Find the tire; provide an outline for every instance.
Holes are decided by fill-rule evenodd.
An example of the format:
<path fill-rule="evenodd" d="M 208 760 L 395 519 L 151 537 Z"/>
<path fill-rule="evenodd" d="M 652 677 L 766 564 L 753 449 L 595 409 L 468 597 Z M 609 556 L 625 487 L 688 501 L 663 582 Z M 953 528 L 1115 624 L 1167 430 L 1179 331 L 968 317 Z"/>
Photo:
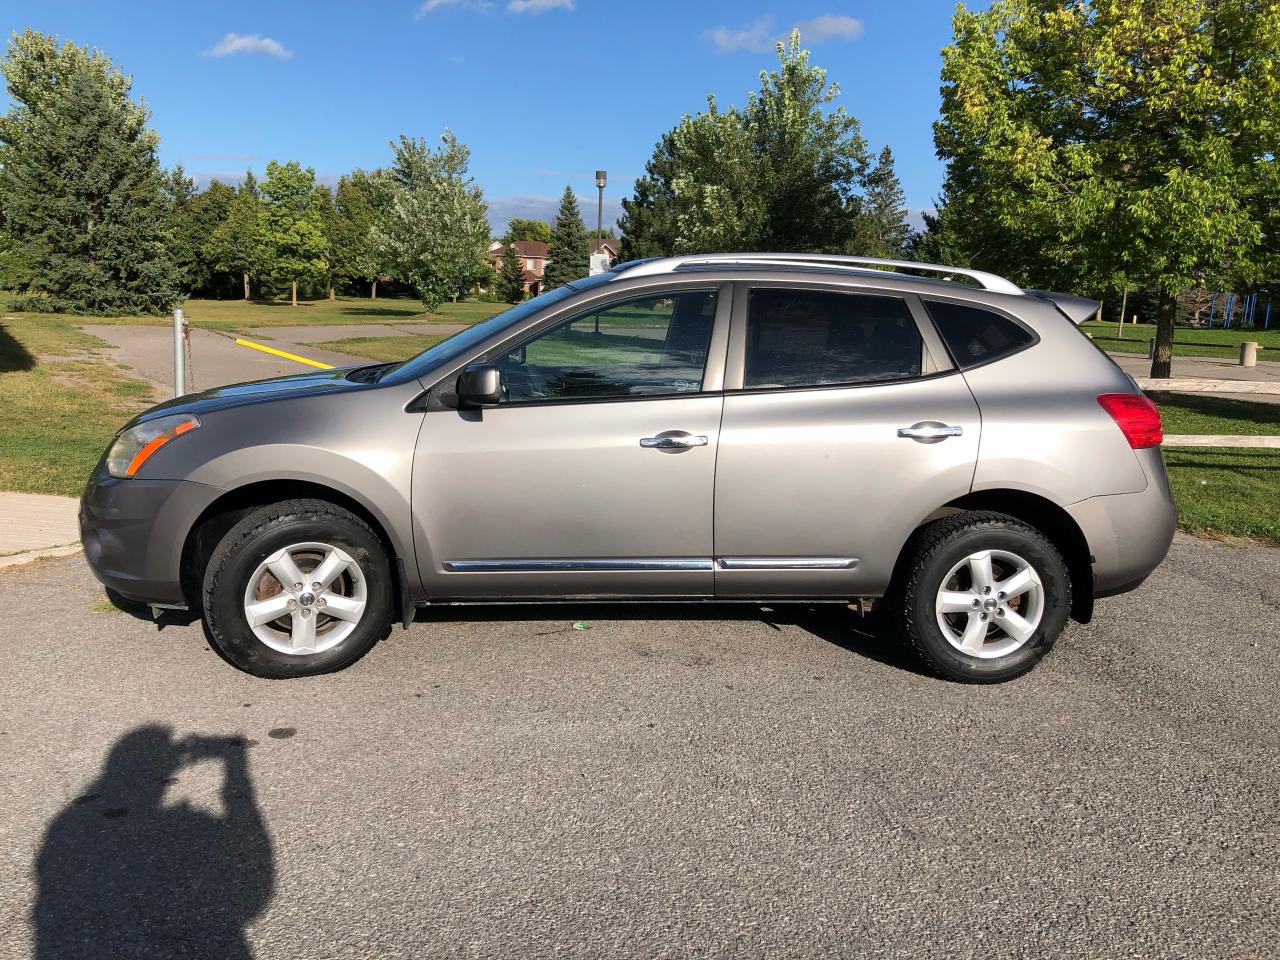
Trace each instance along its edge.
<path fill-rule="evenodd" d="M 298 499 L 257 508 L 231 528 L 214 549 L 205 572 L 202 595 L 205 620 L 213 647 L 235 667 L 259 677 L 284 678 L 314 675 L 343 669 L 358 660 L 389 632 L 395 593 L 388 556 L 378 536 L 365 521 L 343 508 L 322 500 Z M 317 591 L 308 580 L 314 575 L 327 582 Z M 251 608 L 259 623 L 250 623 Z M 301 574 L 294 584 L 284 581 Z M 263 620 L 278 611 L 280 617 Z"/>
<path fill-rule="evenodd" d="M 947 516 L 920 530 L 900 591 L 899 629 L 903 639 L 927 669 L 949 680 L 971 683 L 995 683 L 1013 679 L 1029 671 L 1050 651 L 1064 629 L 1071 609 L 1071 580 L 1061 553 L 1041 532 L 1010 516 L 991 512 L 967 512 Z M 997 589 L 1002 583 L 1010 587 L 1009 594 L 1027 584 L 1024 592 L 1009 596 Z"/>

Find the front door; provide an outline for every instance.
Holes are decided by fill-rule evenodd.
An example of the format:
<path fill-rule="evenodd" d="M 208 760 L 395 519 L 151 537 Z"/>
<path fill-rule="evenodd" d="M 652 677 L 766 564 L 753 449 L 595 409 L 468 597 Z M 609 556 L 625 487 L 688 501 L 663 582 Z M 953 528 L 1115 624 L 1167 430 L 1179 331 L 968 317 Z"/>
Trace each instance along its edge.
<path fill-rule="evenodd" d="M 976 461 L 980 428 L 979 410 L 961 374 L 954 369 L 917 300 L 899 295 L 760 285 L 735 298 L 715 496 L 716 594 L 725 597 L 853 597 L 880 594 L 888 583 L 898 552 L 913 529 L 930 511 L 970 491 Z"/>
<path fill-rule="evenodd" d="M 413 492 L 417 554 L 422 578 L 431 599 L 475 599 L 620 596 L 637 593 L 676 597 L 704 597 L 713 594 L 712 501 L 722 402 L 720 387 L 728 319 L 727 301 L 713 286 L 613 301 L 542 331 L 490 358 L 500 369 L 505 394 L 502 404 L 482 410 L 437 410 L 426 413 L 415 456 Z"/>

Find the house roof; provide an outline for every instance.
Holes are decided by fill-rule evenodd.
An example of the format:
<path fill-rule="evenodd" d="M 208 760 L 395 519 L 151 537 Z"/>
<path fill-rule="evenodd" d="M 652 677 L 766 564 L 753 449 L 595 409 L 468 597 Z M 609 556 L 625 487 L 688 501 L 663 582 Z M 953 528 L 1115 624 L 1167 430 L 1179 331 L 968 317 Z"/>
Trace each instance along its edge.
<path fill-rule="evenodd" d="M 548 244 L 540 241 L 522 241 L 514 241 L 517 252 L 521 257 L 530 258 L 546 258 L 548 254 Z M 496 241 L 490 248 L 490 252 L 497 257 L 505 253 L 505 244 Z"/>
<path fill-rule="evenodd" d="M 592 253 L 606 252 L 611 256 L 617 256 L 620 245 L 620 241 L 606 237 L 598 240 L 591 238 L 590 245 L 590 249 Z"/>

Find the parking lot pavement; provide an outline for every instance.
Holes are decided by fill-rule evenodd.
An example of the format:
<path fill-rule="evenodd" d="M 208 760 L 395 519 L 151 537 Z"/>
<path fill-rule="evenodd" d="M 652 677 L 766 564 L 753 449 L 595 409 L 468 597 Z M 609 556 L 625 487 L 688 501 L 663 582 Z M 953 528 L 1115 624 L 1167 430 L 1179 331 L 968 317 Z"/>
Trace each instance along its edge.
<path fill-rule="evenodd" d="M 1280 710 L 1276 700 L 1280 628 L 1280 551 L 1234 547 L 1179 537 L 1166 564 L 1135 594 L 1100 601 L 1094 623 L 1070 628 L 1059 649 L 1031 675 L 1000 687 L 961 687 L 917 674 L 874 625 L 841 611 L 708 607 L 515 608 L 426 612 L 345 673 L 302 681 L 261 681 L 235 672 L 208 649 L 199 626 L 172 619 L 161 627 L 101 605 L 101 593 L 78 556 L 0 571 L 0 738 L 6 767 L 0 797 L 0 957 L 39 957 L 867 956 L 1274 957 L 1280 931 Z"/>

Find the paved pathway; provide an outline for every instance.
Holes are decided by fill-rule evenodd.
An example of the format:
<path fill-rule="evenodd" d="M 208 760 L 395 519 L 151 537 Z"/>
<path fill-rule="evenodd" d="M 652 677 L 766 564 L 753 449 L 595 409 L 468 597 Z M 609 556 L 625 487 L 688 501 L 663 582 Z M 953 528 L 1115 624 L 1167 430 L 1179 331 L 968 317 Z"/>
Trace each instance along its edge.
<path fill-rule="evenodd" d="M 79 550 L 78 503 L 77 498 L 9 492 L 0 492 L 0 568 L 47 556 L 60 556 Z"/>
<path fill-rule="evenodd" d="M 260 340 L 279 347 L 278 340 L 296 344 L 326 342 L 361 337 L 375 337 L 411 335 L 448 336 L 468 328 L 471 324 L 443 323 L 409 323 L 405 324 L 369 324 L 281 326 L 254 328 L 244 335 L 249 339 Z"/>

